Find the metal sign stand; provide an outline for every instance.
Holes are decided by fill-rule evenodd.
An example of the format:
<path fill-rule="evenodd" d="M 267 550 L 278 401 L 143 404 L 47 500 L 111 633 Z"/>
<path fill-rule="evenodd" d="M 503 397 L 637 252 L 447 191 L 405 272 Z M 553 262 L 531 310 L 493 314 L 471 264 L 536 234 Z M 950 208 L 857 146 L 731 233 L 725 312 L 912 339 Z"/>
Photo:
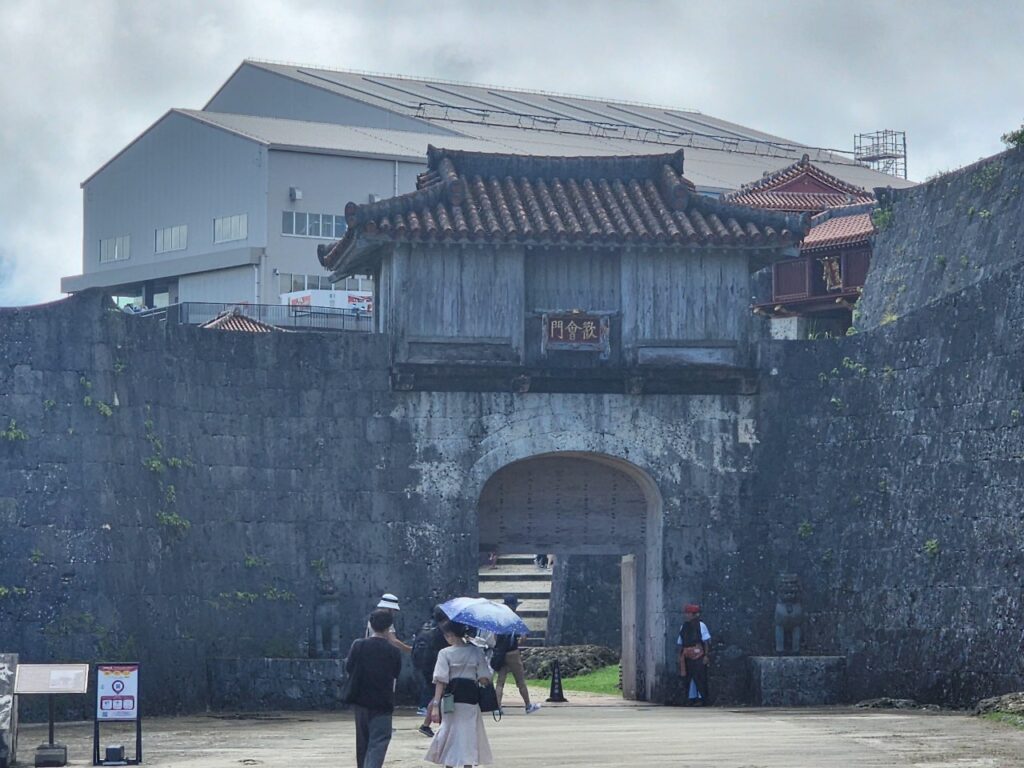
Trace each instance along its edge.
<path fill-rule="evenodd" d="M 65 766 L 67 762 L 67 746 L 63 744 L 57 744 L 54 739 L 55 723 L 55 705 L 53 693 L 47 695 L 48 701 L 48 743 L 40 745 L 36 748 L 35 766 Z"/>
<path fill-rule="evenodd" d="M 94 717 L 93 766 L 132 765 L 142 765 L 142 720 L 138 705 L 139 699 L 138 683 L 140 666 L 137 662 L 127 663 L 104 663 L 96 665 L 97 710 Z M 100 752 L 100 720 L 115 721 L 135 721 L 135 755 L 128 758 L 123 745 L 106 746 L 102 759 Z"/>
<path fill-rule="evenodd" d="M 67 764 L 67 746 L 54 742 L 55 718 L 54 694 L 83 694 L 87 692 L 89 664 L 19 664 L 15 671 L 15 680 L 14 693 L 19 694 L 44 694 L 48 696 L 49 723 L 48 730 L 48 743 L 40 745 L 35 751 L 34 764 L 37 768 L 54 766 L 59 767 Z"/>

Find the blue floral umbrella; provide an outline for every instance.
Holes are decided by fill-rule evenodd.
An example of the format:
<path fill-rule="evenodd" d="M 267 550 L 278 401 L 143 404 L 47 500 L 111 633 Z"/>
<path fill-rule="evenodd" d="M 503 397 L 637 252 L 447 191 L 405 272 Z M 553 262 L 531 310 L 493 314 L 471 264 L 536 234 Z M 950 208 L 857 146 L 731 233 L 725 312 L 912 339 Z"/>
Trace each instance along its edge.
<path fill-rule="evenodd" d="M 450 620 L 497 634 L 514 634 L 524 635 L 528 633 L 528 628 L 521 618 L 506 605 L 493 602 L 484 598 L 458 597 L 443 603 L 440 607 Z"/>

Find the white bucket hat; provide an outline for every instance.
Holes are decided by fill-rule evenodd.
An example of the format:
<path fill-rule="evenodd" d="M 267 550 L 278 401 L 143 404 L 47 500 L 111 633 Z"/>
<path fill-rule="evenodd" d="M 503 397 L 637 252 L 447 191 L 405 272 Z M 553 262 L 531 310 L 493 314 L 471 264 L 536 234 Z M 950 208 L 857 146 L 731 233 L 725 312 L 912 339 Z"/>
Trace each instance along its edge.
<path fill-rule="evenodd" d="M 397 597 L 390 593 L 384 593 L 382 596 L 376 607 L 379 609 L 391 609 L 396 611 L 400 611 L 399 601 Z"/>

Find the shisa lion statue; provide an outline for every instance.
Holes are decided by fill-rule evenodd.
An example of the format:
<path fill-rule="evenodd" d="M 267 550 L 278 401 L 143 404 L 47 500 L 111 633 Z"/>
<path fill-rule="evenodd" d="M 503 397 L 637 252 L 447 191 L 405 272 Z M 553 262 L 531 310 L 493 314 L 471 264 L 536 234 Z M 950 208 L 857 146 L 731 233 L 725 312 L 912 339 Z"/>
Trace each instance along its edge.
<path fill-rule="evenodd" d="M 341 619 L 339 602 L 334 582 L 329 578 L 321 577 L 318 586 L 317 601 L 314 611 L 314 654 L 316 658 L 337 658 L 341 656 L 340 639 L 340 627 Z"/>
<path fill-rule="evenodd" d="M 803 610 L 800 602 L 801 590 L 800 582 L 797 574 L 779 574 L 778 600 L 775 609 L 775 649 L 777 654 L 799 654 L 801 642 L 801 628 L 803 621 Z M 787 634 L 789 641 L 787 649 Z"/>

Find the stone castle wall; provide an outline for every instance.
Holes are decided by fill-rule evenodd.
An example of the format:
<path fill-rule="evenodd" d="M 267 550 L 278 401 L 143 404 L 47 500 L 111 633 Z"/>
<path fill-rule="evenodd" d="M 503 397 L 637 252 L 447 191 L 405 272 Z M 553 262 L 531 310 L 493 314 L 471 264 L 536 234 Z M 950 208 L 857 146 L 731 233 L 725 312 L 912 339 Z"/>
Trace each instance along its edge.
<path fill-rule="evenodd" d="M 1020 689 L 1024 683 L 1024 601 L 1024 514 L 1021 503 L 1024 480 L 1024 338 L 1009 330 L 1024 323 L 1024 266 L 1017 266 L 878 330 L 835 341 L 773 343 L 762 351 L 768 375 L 762 394 L 763 425 L 751 520 L 762 514 L 764 535 L 770 539 L 774 570 L 796 572 L 803 578 L 811 647 L 849 656 L 851 698 L 891 695 L 967 706 L 985 695 Z"/>
<path fill-rule="evenodd" d="M 404 600 L 398 630 L 408 638 L 440 598 L 474 591 L 477 565 L 476 501 L 485 479 L 508 462 L 546 452 L 572 450 L 619 457 L 645 469 L 663 495 L 664 594 L 668 608 L 702 594 L 718 594 L 723 623 L 733 627 L 731 665 L 723 666 L 722 695 L 742 699 L 745 676 L 741 656 L 752 640 L 741 616 L 749 609 L 709 563 L 735 559 L 744 531 L 742 485 L 754 453 L 744 422 L 753 419 L 751 398 L 734 396 L 653 396 L 391 392 L 385 338 L 367 334 L 235 334 L 162 324 L 121 314 L 94 295 L 84 294 L 52 306 L 0 312 L 0 418 L 8 436 L 0 438 L 0 523 L 5 529 L 0 560 L 0 636 L 26 660 L 137 658 L 143 661 L 149 711 L 204 708 L 208 700 L 207 659 L 306 656 L 319 578 L 326 574 L 337 584 L 344 648 L 363 631 L 366 615 L 382 591 L 396 591 Z M 659 616 L 670 655 L 675 618 Z M 658 683 L 660 698 L 672 696 L 670 676 Z M 758 579 L 749 568 L 742 581 Z"/>
<path fill-rule="evenodd" d="M 1024 150 L 1012 149 L 912 188 L 878 190 L 880 204 L 879 233 L 875 239 L 871 268 L 854 324 L 863 329 L 883 325 L 994 276 L 1024 260 Z"/>
<path fill-rule="evenodd" d="M 211 332 L 125 316 L 90 293 L 46 307 L 0 311 L 0 651 L 20 652 L 23 661 L 139 659 L 143 664 L 148 712 L 202 709 L 211 700 L 207 670 L 209 659 L 307 656 L 320 577 L 336 582 L 344 648 L 362 632 L 367 612 L 385 589 L 403 597 L 399 633 L 410 637 L 437 600 L 476 588 L 476 500 L 489 475 L 512 461 L 552 451 L 581 451 L 616 457 L 642 469 L 660 491 L 663 600 L 654 624 L 666 647 L 657 672 L 656 699 L 673 699 L 672 648 L 681 603 L 700 599 L 715 638 L 713 684 L 720 701 L 744 701 L 749 693 L 746 658 L 771 653 L 775 580 L 780 571 L 800 574 L 808 618 L 806 652 L 848 656 L 850 699 L 884 694 L 960 704 L 1024 686 L 1022 643 L 1022 518 L 1024 266 L 1011 260 L 947 291 L 914 276 L 926 229 L 971 189 L 979 195 L 970 227 L 984 226 L 995 249 L 1014 243 L 1021 216 L 1009 201 L 1021 156 L 1006 154 L 997 177 L 986 165 L 895 199 L 892 223 L 879 238 L 864 314 L 873 330 L 839 340 L 763 343 L 759 396 L 656 396 L 393 392 L 388 379 L 386 338 L 367 334 L 239 334 Z M 969 237 L 951 224 L 943 243 Z M 890 291 L 895 274 L 905 275 L 907 289 Z"/>

